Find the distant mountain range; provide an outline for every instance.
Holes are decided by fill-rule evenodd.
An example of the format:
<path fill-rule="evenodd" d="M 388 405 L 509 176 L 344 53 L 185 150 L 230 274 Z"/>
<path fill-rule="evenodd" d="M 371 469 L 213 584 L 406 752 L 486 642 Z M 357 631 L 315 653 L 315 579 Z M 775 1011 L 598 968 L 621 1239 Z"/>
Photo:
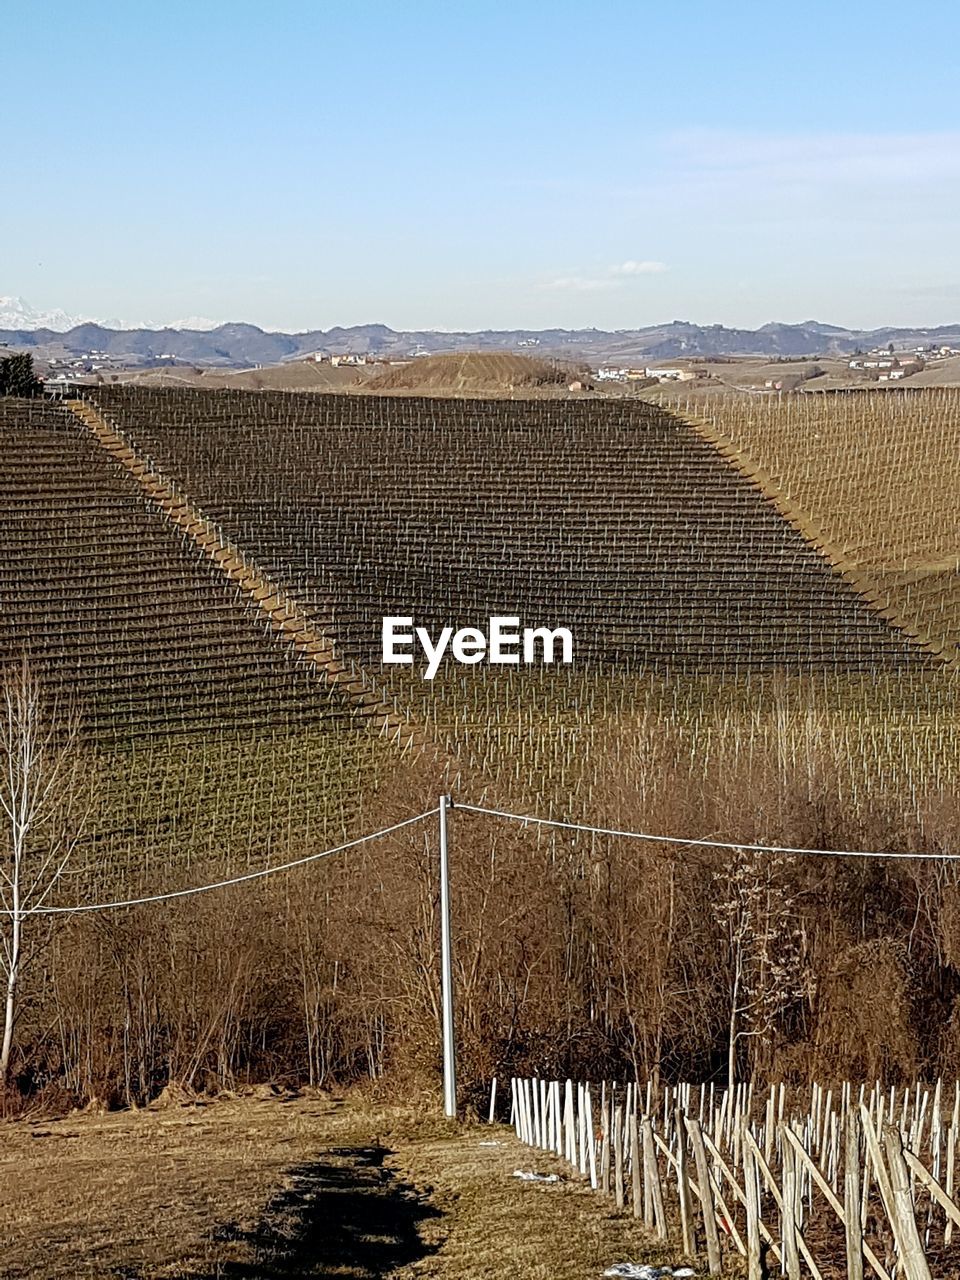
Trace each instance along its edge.
<path fill-rule="evenodd" d="M 48 329 L 58 333 L 66 332 L 85 323 L 94 323 L 108 329 L 119 330 L 125 326 L 118 320 L 94 318 L 87 316 L 72 316 L 61 309 L 41 310 L 34 308 L 22 297 L 0 295 L 0 331 L 33 331 Z M 170 326 L 155 325 L 129 326 L 127 328 L 165 328 L 207 330 L 217 327 L 217 322 L 200 317 L 191 317 L 173 322 Z"/>
<path fill-rule="evenodd" d="M 960 346 L 960 324 L 926 328 L 894 327 L 860 331 L 811 321 L 798 324 L 770 323 L 755 331 L 680 321 L 628 330 L 604 331 L 595 329 L 487 330 L 476 332 L 399 331 L 377 324 L 294 333 L 270 332 L 250 324 L 232 323 L 215 327 L 115 328 L 88 320 L 60 330 L 58 318 L 64 313 L 49 313 L 47 324 L 2 325 L 12 314 L 8 303 L 17 302 L 21 319 L 29 311 L 19 299 L 0 299 L 0 344 L 32 351 L 39 360 L 87 357 L 97 352 L 111 363 L 142 367 L 173 361 L 206 366 L 232 368 L 283 363 L 317 352 L 397 359 L 417 354 L 480 350 L 510 350 L 543 357 L 623 363 L 717 356 L 806 357 L 840 355 L 891 343 L 900 348 L 931 344 Z"/>

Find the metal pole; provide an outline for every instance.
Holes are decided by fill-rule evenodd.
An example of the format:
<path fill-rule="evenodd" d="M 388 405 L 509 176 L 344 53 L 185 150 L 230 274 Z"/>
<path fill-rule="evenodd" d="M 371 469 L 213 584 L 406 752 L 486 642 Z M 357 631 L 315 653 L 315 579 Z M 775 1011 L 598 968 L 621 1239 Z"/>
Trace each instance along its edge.
<path fill-rule="evenodd" d="M 440 888 L 441 934 L 442 1037 L 443 1043 L 444 1112 L 447 1117 L 455 1119 L 457 1112 L 452 963 L 448 835 L 447 812 L 452 803 L 449 796 L 445 794 L 440 796 L 439 809 Z"/>

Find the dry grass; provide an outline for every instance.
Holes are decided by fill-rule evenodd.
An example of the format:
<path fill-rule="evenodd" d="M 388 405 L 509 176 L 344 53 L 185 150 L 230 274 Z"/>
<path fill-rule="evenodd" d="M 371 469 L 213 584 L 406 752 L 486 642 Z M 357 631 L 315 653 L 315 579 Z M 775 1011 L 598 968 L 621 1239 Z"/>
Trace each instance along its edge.
<path fill-rule="evenodd" d="M 0 1128 L 0 1259 L 5 1280 L 60 1280 L 64 1277 L 230 1277 L 234 1280 L 288 1276 L 507 1277 L 560 1280 L 594 1276 L 616 1260 L 669 1258 L 633 1220 L 581 1183 L 525 1184 L 511 1177 L 517 1167 L 563 1172 L 560 1162 L 520 1146 L 509 1129 L 456 1128 L 408 1109 L 387 1109 L 318 1096 L 254 1096 L 197 1106 L 8 1123 Z M 493 1134 L 500 1145 L 484 1146 Z"/>
<path fill-rule="evenodd" d="M 193 387 L 203 389 L 228 389 L 306 391 L 355 391 L 372 373 L 377 366 L 348 366 L 334 367 L 327 362 L 290 361 L 282 364 L 240 370 L 211 368 L 206 369 L 183 366 L 156 369 L 120 375 L 119 382 L 147 387 Z"/>
<path fill-rule="evenodd" d="M 222 1102 L 212 1106 L 78 1116 L 43 1123 L 9 1123 L 0 1129 L 0 1252 L 6 1277 L 36 1280 L 65 1276 L 152 1275 L 186 1261 L 213 1260 L 218 1250 L 207 1240 L 214 1226 L 225 1221 L 250 1222 L 282 1178 L 283 1170 L 316 1152 L 318 1133 L 329 1134 L 339 1129 L 331 1103 L 318 1098 L 285 1104 L 274 1101 Z"/>
<path fill-rule="evenodd" d="M 431 394 L 444 393 L 507 393 L 516 389 L 565 388 L 570 379 L 579 376 L 572 368 L 565 368 L 554 362 L 503 352 L 468 352 L 453 354 L 421 357 L 377 375 L 366 384 L 366 389 L 373 391 L 414 391 Z"/>
<path fill-rule="evenodd" d="M 840 570 L 897 625 L 907 628 L 953 661 L 960 657 L 960 526 L 955 498 L 960 480 L 960 396 L 955 389 L 930 389 L 884 394 L 865 392 L 840 396 L 728 397 L 690 406 L 699 430 L 770 498 Z"/>
<path fill-rule="evenodd" d="M 600 1275 L 611 1263 L 629 1260 L 665 1264 L 680 1258 L 679 1246 L 673 1251 L 651 1239 L 631 1215 L 619 1212 L 613 1202 L 574 1177 L 564 1161 L 519 1145 L 511 1130 L 478 1128 L 456 1137 L 412 1144 L 392 1160 L 402 1176 L 419 1185 L 432 1185 L 434 1203 L 446 1211 L 444 1218 L 425 1224 L 424 1237 L 440 1251 L 405 1267 L 397 1276 L 452 1280 L 456 1277 L 522 1277 L 526 1280 L 561 1280 Z M 517 1168 L 559 1173 L 565 1180 L 559 1184 L 524 1183 L 512 1176 Z M 501 1147 L 480 1146 L 493 1132 Z"/>

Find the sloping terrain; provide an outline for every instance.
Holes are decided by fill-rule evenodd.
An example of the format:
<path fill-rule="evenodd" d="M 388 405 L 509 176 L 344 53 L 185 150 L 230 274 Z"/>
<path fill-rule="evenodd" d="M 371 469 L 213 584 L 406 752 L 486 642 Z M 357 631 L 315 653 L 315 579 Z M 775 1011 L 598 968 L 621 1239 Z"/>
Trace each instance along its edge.
<path fill-rule="evenodd" d="M 631 1215 L 607 1206 L 552 1153 L 536 1152 L 536 1167 L 564 1176 L 557 1184 L 531 1185 L 512 1177 L 513 1169 L 530 1165 L 532 1155 L 506 1127 L 452 1126 L 410 1107 L 377 1107 L 322 1096 L 271 1096 L 267 1095 L 177 1107 L 0 1126 L 0 1252 L 5 1280 L 62 1280 L 67 1276 L 127 1277 L 131 1280 L 277 1280 L 331 1277 L 455 1280 L 509 1274 L 537 1280 L 579 1280 L 629 1256 L 665 1263 L 674 1256 Z"/>
<path fill-rule="evenodd" d="M 116 886 L 177 877 L 186 868 L 213 861 L 219 866 L 261 864 L 272 851 L 341 835 L 360 789 L 356 777 L 372 747 L 361 739 L 350 697 L 316 676 L 290 645 L 282 643 L 240 589 L 181 531 L 67 409 L 29 401 L 0 398 L 0 669 L 28 660 L 41 678 L 60 722 L 74 712 L 96 782 L 93 808 L 70 896 L 94 884 Z"/>
<path fill-rule="evenodd" d="M 444 625 L 483 627 L 493 614 L 520 615 L 522 625 L 566 626 L 574 632 L 576 661 L 601 668 L 734 674 L 769 670 L 842 671 L 918 668 L 928 660 L 918 645 L 879 617 L 788 522 L 683 422 L 649 405 L 324 397 L 214 396 L 198 393 L 109 391 L 96 401 L 132 443 L 320 617 L 347 650 L 369 666 L 379 663 L 381 617 L 410 614 L 434 632 Z"/>
<path fill-rule="evenodd" d="M 367 679 L 333 688 L 278 631 L 262 606 L 290 609 L 293 625 L 331 637 L 346 661 L 358 663 L 404 717 L 425 729 L 473 779 L 529 802 L 590 810 L 612 751 L 637 768 L 651 724 L 672 725 L 678 749 L 703 755 L 728 738 L 732 716 L 750 742 L 764 737 L 773 680 L 820 681 L 814 701 L 865 776 L 883 761 L 884 777 L 953 778 L 955 699 L 936 656 L 892 624 L 811 546 L 816 530 L 798 531 L 747 477 L 677 418 L 642 403 L 521 401 L 126 389 L 101 390 L 94 398 L 148 464 L 178 487 L 279 593 L 257 603 L 162 507 L 67 408 L 3 401 L 0 614 L 1 657 L 8 663 L 26 648 L 54 689 L 69 690 L 82 709 L 86 738 L 105 754 L 94 838 L 100 865 L 152 881 L 198 863 L 257 866 L 268 856 L 355 834 L 360 804 L 397 766 L 396 747 L 354 730 Z M 576 640 L 573 668 L 462 667 L 448 660 L 431 683 L 417 669 L 380 666 L 381 618 L 412 614 L 423 627 L 483 625 L 492 614 L 520 615 L 522 625 L 569 626 Z M 790 732 L 803 741 L 806 711 L 798 710 Z"/>
<path fill-rule="evenodd" d="M 375 376 L 367 383 L 367 389 L 377 392 L 402 391 L 426 394 L 449 394 L 470 393 L 501 394 L 544 387 L 565 388 L 571 378 L 578 376 L 572 369 L 548 361 L 502 352 L 468 352 L 419 357 L 406 364 L 397 366 Z"/>
<path fill-rule="evenodd" d="M 322 723 L 347 713 L 272 641 L 221 574 L 173 529 L 161 511 L 145 499 L 131 479 L 64 408 L 0 398 L 0 665 L 6 666 L 25 655 L 59 693 L 73 698 L 88 733 L 103 743 L 147 736 Z"/>
<path fill-rule="evenodd" d="M 442 789 L 465 801 L 616 829 L 826 849 L 954 850 L 952 797 L 960 792 L 960 676 L 865 598 L 829 546 L 685 421 L 645 403 L 119 390 L 79 407 L 6 406 L 6 652 L 22 632 L 54 688 L 73 683 L 84 704 L 97 806 L 59 902 L 85 902 L 186 888 L 300 859 L 420 812 L 428 819 L 338 857 L 195 897 L 67 920 L 25 997 L 18 1076 L 52 1081 L 75 1097 L 142 1103 L 174 1079 L 217 1091 L 238 1079 L 432 1078 L 436 1068 L 437 829 L 428 811 Z M 728 1032 L 726 928 L 715 906 L 735 868 L 722 855 L 591 835 L 492 825 L 458 804 L 454 826 L 464 1097 L 515 1061 L 559 1060 L 594 1072 L 643 1060 L 709 1072 Z M 874 1036 L 876 1063 L 950 1062 L 939 1046 L 954 996 L 940 954 L 953 955 L 948 897 L 921 955 L 909 951 L 922 885 L 904 869 L 802 861 L 789 874 L 818 999 L 816 1032 L 796 1050 L 835 1069 Z M 380 617 L 411 613 L 426 627 L 483 624 L 492 612 L 574 630 L 578 646 L 572 667 L 464 667 L 448 661 L 430 683 L 415 668 L 379 669 Z M 890 961 L 896 1012 L 861 1033 L 843 966 L 888 938 L 911 962 Z M 356 732 L 351 699 L 372 681 L 442 749 L 400 752 L 395 735 Z M 310 679 L 285 622 L 365 669 L 341 688 Z M 941 990 L 929 1023 L 908 1022 L 911 982 Z"/>
<path fill-rule="evenodd" d="M 860 590 L 955 662 L 960 654 L 960 515 L 956 499 L 960 488 L 960 391 L 945 389 L 752 398 L 729 398 L 697 403 L 701 431 L 824 551 Z"/>
<path fill-rule="evenodd" d="M 367 366 L 340 366 L 304 360 L 294 361 L 249 369 L 232 370 L 191 368 L 183 366 L 155 369 L 124 376 L 123 383 L 147 387 L 197 387 L 203 389 L 287 390 L 294 391 L 354 389 L 368 377 Z"/>

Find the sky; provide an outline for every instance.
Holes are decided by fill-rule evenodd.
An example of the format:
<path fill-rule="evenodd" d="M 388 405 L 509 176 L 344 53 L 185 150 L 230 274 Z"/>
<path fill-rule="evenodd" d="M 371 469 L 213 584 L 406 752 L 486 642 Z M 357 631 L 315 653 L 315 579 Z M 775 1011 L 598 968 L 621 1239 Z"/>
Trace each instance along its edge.
<path fill-rule="evenodd" d="M 563 0 L 427 0 L 258 4 L 212 0 L 36 2 L 7 10 L 0 59 L 0 114 L 5 162 L 0 180 L 0 293 L 78 315 L 157 323 L 195 316 L 294 330 L 380 322 L 398 329 L 632 328 L 679 319 L 741 327 L 814 319 L 851 327 L 960 322 L 960 98 L 955 90 L 960 4 L 911 9 L 890 3 L 580 3 Z"/>

